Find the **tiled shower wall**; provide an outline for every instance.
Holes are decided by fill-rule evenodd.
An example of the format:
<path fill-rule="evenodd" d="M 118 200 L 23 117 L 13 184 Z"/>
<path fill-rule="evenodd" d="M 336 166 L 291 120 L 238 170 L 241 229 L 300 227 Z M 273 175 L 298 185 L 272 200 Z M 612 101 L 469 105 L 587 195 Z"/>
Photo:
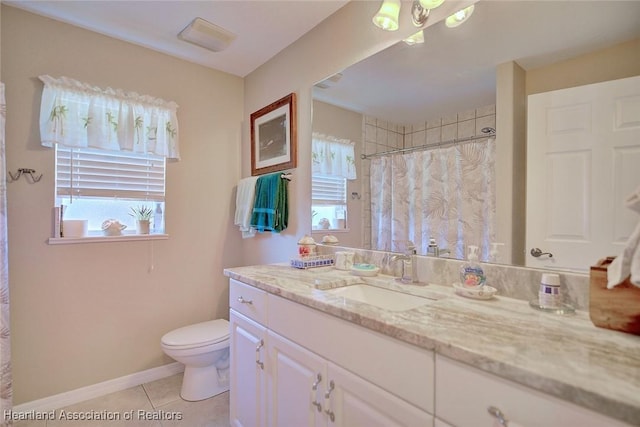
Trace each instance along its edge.
<path fill-rule="evenodd" d="M 369 116 L 364 116 L 363 126 L 362 151 L 365 155 L 384 152 L 396 149 L 408 148 L 441 143 L 463 138 L 483 135 L 481 129 L 485 127 L 496 128 L 496 112 L 495 105 L 490 105 L 439 118 L 431 119 L 412 125 L 397 124 Z M 371 194 L 370 175 L 370 159 L 363 159 L 361 164 L 363 216 L 363 245 L 365 249 L 371 249 L 371 221 L 370 198 Z"/>

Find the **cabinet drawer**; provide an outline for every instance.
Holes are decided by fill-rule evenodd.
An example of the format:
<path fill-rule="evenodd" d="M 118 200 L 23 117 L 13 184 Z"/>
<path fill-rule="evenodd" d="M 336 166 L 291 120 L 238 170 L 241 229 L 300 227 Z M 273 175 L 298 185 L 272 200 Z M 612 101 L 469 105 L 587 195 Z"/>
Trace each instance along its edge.
<path fill-rule="evenodd" d="M 262 324 L 266 324 L 267 314 L 267 294 L 266 292 L 238 281 L 234 279 L 230 279 L 230 289 L 229 293 L 230 297 L 230 308 Z"/>
<path fill-rule="evenodd" d="M 491 427 L 496 425 L 495 418 L 488 413 L 488 408 L 492 406 L 500 410 L 511 424 L 526 427 L 551 426 L 610 427 L 629 427 L 628 424 L 607 417 L 584 408 L 510 381 L 498 377 L 473 367 L 452 360 L 436 354 L 436 416 L 450 424 L 459 427 Z"/>

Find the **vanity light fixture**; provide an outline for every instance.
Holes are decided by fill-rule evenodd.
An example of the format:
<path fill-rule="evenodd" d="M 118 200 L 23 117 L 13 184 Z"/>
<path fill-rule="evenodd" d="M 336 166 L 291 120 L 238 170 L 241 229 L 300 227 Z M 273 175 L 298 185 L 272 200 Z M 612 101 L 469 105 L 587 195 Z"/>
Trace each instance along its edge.
<path fill-rule="evenodd" d="M 411 13 L 413 25 L 417 27 L 421 27 L 425 24 L 430 13 L 430 9 L 423 6 L 422 1 L 418 0 L 414 0 L 412 6 Z"/>
<path fill-rule="evenodd" d="M 384 0 L 382 5 L 379 10 L 373 18 L 374 25 L 386 31 L 396 31 L 399 27 L 398 21 L 401 4 L 401 0 Z"/>
<path fill-rule="evenodd" d="M 470 17 L 474 10 L 474 4 L 468 7 L 461 10 L 446 18 L 445 23 L 447 27 L 452 28 L 459 26 L 463 23 Z"/>
<path fill-rule="evenodd" d="M 218 52 L 227 48 L 233 41 L 236 37 L 236 35 L 216 25 L 201 18 L 197 17 L 178 34 L 179 39 L 189 42 L 214 52 Z"/>
<path fill-rule="evenodd" d="M 419 44 L 424 43 L 424 35 L 423 30 L 421 30 L 407 38 L 403 39 L 403 40 L 407 45 L 412 46 L 416 44 Z"/>

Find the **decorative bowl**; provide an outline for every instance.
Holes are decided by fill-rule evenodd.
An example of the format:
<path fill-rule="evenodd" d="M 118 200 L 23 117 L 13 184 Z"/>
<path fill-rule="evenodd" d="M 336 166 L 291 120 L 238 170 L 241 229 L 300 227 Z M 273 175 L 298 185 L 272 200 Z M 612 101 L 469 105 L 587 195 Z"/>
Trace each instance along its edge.
<path fill-rule="evenodd" d="M 351 273 L 357 276 L 368 277 L 372 277 L 377 275 L 380 269 L 373 264 L 357 263 L 351 267 Z"/>
<path fill-rule="evenodd" d="M 461 296 L 474 299 L 485 300 L 492 299 L 497 292 L 497 289 L 493 287 L 486 285 L 475 287 L 466 287 L 460 283 L 454 283 L 453 286 L 455 290 L 455 293 Z"/>

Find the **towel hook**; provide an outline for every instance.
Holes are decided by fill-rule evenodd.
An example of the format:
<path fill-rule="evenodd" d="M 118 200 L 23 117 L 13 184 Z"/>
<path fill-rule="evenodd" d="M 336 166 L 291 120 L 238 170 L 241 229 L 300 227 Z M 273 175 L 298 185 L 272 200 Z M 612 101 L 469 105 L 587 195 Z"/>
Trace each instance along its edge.
<path fill-rule="evenodd" d="M 9 170 L 8 173 L 11 179 L 10 183 L 11 182 L 17 181 L 24 173 L 25 176 L 29 175 L 31 179 L 31 183 L 35 183 L 40 181 L 44 174 L 40 174 L 37 178 L 35 175 L 36 171 L 34 169 L 26 168 L 19 168 L 15 177 Z M 26 181 L 29 181 L 28 177 Z"/>

